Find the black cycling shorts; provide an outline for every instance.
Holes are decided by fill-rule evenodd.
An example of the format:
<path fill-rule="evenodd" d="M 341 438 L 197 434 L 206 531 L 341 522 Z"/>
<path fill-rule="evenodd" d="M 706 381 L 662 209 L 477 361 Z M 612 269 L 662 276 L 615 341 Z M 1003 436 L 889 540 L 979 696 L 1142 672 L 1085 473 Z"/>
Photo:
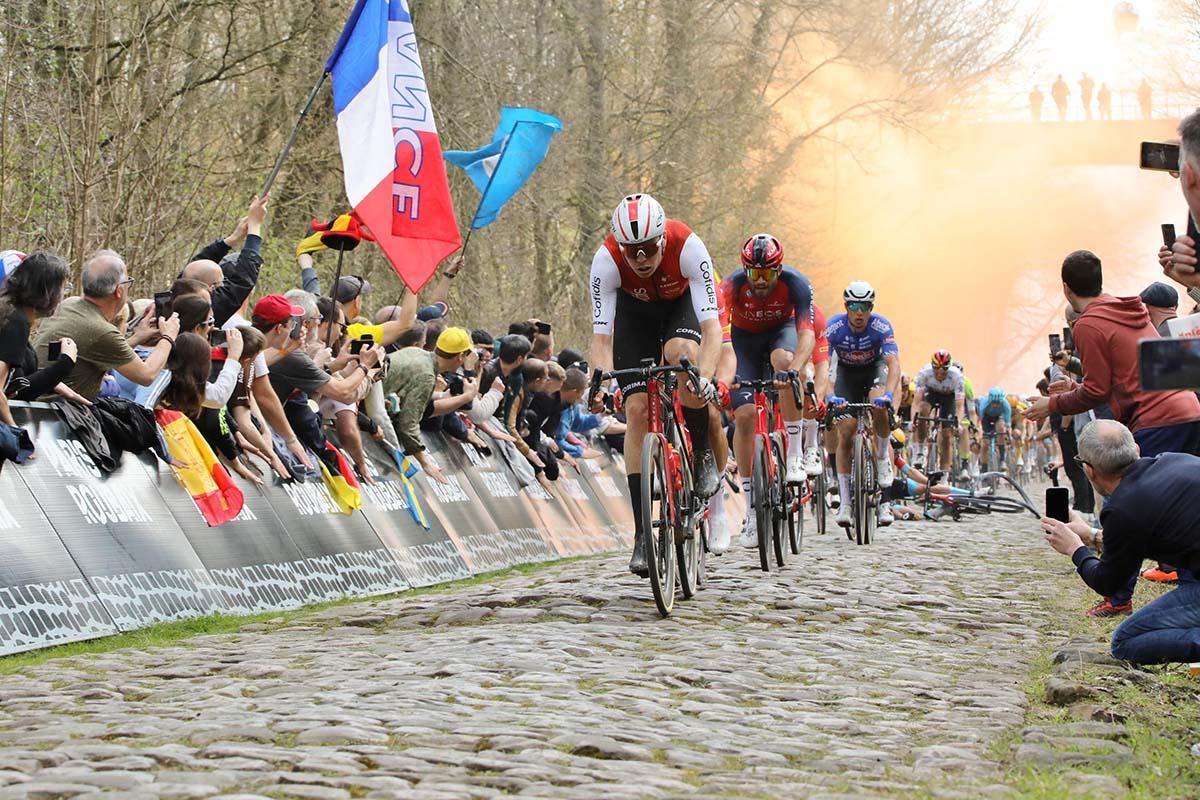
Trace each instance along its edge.
<path fill-rule="evenodd" d="M 927 391 L 924 397 L 925 402 L 931 406 L 931 415 L 935 417 L 949 418 L 956 415 L 956 408 L 955 395 L 952 393 L 943 393 Z"/>
<path fill-rule="evenodd" d="M 984 434 L 995 433 L 997 425 L 1001 418 L 983 414 L 980 421 L 982 430 Z"/>
<path fill-rule="evenodd" d="M 641 366 L 644 360 L 653 359 L 656 363 L 661 361 L 663 346 L 670 339 L 683 338 L 697 343 L 701 341 L 700 327 L 689 292 L 672 301 L 645 302 L 637 300 L 623 291 L 618 291 L 613 330 L 613 360 L 614 370 L 632 369 Z M 639 378 L 618 378 L 618 383 L 625 398 L 645 390 L 645 381 Z"/>
<path fill-rule="evenodd" d="M 845 399 L 849 404 L 869 403 L 869 394 L 875 386 L 886 386 L 888 371 L 886 363 L 880 359 L 870 364 L 859 366 L 851 366 L 839 363 L 837 369 L 834 394 Z"/>

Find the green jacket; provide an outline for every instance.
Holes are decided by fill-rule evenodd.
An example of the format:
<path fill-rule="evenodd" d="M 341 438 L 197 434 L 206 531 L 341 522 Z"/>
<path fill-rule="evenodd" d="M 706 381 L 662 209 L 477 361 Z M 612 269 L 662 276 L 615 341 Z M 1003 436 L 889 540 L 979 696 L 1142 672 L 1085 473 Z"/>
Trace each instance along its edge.
<path fill-rule="evenodd" d="M 399 412 L 391 418 L 398 440 L 407 454 L 416 454 L 426 449 L 420 435 L 420 423 L 433 392 L 436 376 L 435 354 L 418 347 L 407 347 L 388 355 L 390 365 L 384 383 L 384 392 L 396 394 L 399 400 Z"/>

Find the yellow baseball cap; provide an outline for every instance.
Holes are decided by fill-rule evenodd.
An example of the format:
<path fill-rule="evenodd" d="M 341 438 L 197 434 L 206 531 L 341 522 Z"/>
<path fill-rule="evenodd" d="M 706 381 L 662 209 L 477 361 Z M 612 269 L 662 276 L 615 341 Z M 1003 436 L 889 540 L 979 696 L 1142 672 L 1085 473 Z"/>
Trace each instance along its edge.
<path fill-rule="evenodd" d="M 440 334 L 436 343 L 436 349 L 447 354 L 455 355 L 469 351 L 472 347 L 472 342 L 470 334 L 466 329 L 459 327 L 449 327 Z"/>

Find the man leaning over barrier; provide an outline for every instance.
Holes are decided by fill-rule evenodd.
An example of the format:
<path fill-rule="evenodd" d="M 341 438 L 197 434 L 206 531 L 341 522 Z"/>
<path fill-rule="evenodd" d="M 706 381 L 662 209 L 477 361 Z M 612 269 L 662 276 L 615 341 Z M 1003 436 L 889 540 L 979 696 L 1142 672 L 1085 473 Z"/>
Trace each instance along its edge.
<path fill-rule="evenodd" d="M 1200 495 L 1200 457 L 1178 453 L 1165 453 L 1152 458 L 1139 458 L 1138 446 L 1128 428 L 1113 420 L 1096 420 L 1078 436 L 1079 460 L 1096 491 L 1107 498 L 1099 517 L 1103 528 L 1094 530 L 1075 512 L 1070 523 L 1044 518 L 1040 521 L 1048 542 L 1057 552 L 1071 556 L 1084 583 L 1102 595 L 1111 595 L 1136 575 L 1146 557 L 1178 565 L 1178 586 L 1134 613 L 1113 632 L 1112 656 L 1141 664 L 1200 661 L 1200 527 L 1196 526 L 1195 498 Z M 1103 554 L 1098 557 L 1088 545 L 1103 544 Z"/>

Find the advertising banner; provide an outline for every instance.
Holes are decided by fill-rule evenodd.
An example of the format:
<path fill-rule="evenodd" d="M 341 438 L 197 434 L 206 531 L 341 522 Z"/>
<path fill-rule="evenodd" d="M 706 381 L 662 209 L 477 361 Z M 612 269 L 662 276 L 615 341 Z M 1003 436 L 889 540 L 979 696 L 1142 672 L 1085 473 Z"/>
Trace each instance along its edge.
<path fill-rule="evenodd" d="M 221 592 L 213 585 L 202 564 L 136 456 L 126 453 L 118 469 L 107 475 L 97 468 L 85 448 L 51 412 L 24 409 L 13 412 L 34 440 L 37 456 L 14 470 L 38 502 L 44 514 L 116 626 L 124 631 L 156 623 L 227 611 Z"/>
<path fill-rule="evenodd" d="M 15 465 L 8 465 L 0 473 L 0 654 L 7 654 L 117 633 L 115 626 L 21 478 Z"/>

